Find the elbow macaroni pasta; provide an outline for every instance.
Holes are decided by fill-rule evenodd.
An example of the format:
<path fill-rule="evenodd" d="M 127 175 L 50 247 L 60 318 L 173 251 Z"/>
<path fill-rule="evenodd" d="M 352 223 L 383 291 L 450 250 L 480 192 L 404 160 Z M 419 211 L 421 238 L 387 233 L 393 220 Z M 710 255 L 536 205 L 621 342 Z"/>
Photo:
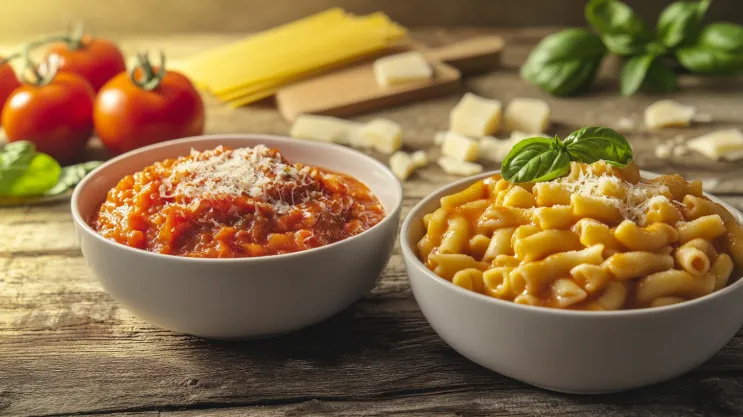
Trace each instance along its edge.
<path fill-rule="evenodd" d="M 724 207 L 703 197 L 700 182 L 687 182 L 677 175 L 668 175 L 644 181 L 633 164 L 621 169 L 603 163 L 583 164 L 572 162 L 569 176 L 552 181 L 533 184 L 510 184 L 498 175 L 479 181 L 462 191 L 442 198 L 440 208 L 424 217 L 425 235 L 418 243 L 419 256 L 429 269 L 460 287 L 492 297 L 526 305 L 581 310 L 613 310 L 667 306 L 705 295 L 729 285 L 735 269 L 743 267 L 743 229 Z"/>

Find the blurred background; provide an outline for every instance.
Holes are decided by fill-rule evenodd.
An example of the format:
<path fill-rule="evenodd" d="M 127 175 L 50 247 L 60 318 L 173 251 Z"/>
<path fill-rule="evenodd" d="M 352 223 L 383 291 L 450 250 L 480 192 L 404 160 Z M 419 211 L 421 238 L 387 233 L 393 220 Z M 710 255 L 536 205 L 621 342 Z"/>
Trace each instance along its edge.
<path fill-rule="evenodd" d="M 70 21 L 84 20 L 89 27 L 107 35 L 155 34 L 199 32 L 239 32 L 263 30 L 332 7 L 341 7 L 350 12 L 363 14 L 382 10 L 394 20 L 406 27 L 475 25 L 490 26 L 519 26 L 528 25 L 551 26 L 573 26 L 584 25 L 583 8 L 586 0 L 155 0 L 4 0 L 5 4 L 13 6 L 3 8 L 0 36 L 27 35 L 61 30 Z M 714 0 L 707 14 L 708 21 L 722 20 L 743 23 L 743 0 Z M 671 0 L 624 0 L 641 16 L 651 23 Z"/>

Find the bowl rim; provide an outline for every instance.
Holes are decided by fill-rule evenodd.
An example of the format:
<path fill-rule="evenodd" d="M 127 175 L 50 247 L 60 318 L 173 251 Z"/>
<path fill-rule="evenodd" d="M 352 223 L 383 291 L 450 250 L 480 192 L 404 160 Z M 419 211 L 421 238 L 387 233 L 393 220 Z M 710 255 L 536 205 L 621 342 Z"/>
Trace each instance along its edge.
<path fill-rule="evenodd" d="M 494 170 L 461 179 L 438 188 L 420 201 L 409 211 L 403 222 L 399 235 L 399 240 L 408 275 L 410 279 L 410 272 L 408 268 L 415 268 L 424 274 L 426 278 L 433 281 L 435 285 L 443 286 L 450 290 L 471 298 L 473 302 L 484 302 L 492 305 L 532 314 L 558 315 L 586 319 L 605 319 L 640 315 L 659 314 L 682 309 L 691 308 L 697 305 L 712 302 L 716 299 L 743 288 L 743 278 L 739 277 L 735 282 L 719 290 L 698 298 L 671 305 L 650 308 L 622 310 L 598 311 L 574 310 L 517 304 L 511 301 L 503 300 L 461 288 L 438 276 L 421 262 L 415 251 L 408 242 L 411 226 L 416 218 L 420 219 L 427 213 L 422 213 L 423 207 L 438 199 L 454 188 L 465 186 L 480 180 L 500 173 L 500 170 Z M 711 194 L 704 192 L 704 195 L 723 205 L 727 209 L 740 221 L 743 217 L 743 213 L 739 210 Z M 651 171 L 640 170 L 642 178 L 662 175 Z"/>
<path fill-rule="evenodd" d="M 398 223 L 404 199 L 402 184 L 387 166 L 378 160 L 354 149 L 337 144 L 313 141 L 307 141 L 279 135 L 254 133 L 235 133 L 231 134 L 212 134 L 187 137 L 154 144 L 136 149 L 117 156 L 106 161 L 88 174 L 83 179 L 74 189 L 70 204 L 73 220 L 79 229 L 92 236 L 102 244 L 111 246 L 115 249 L 127 251 L 145 256 L 180 262 L 201 263 L 213 263 L 223 265 L 237 263 L 254 263 L 278 261 L 299 257 L 310 256 L 321 251 L 333 250 L 342 245 L 362 238 L 375 228 L 382 227 L 389 227 L 389 223 L 394 221 Z M 257 257 L 221 258 L 202 258 L 163 254 L 131 247 L 112 240 L 107 239 L 94 230 L 82 217 L 79 207 L 79 201 L 82 197 L 85 186 L 110 166 L 128 158 L 160 149 L 191 142 L 216 141 L 225 139 L 268 140 L 279 142 L 274 148 L 279 148 L 281 143 L 295 142 L 303 146 L 322 148 L 330 152 L 341 152 L 345 157 L 364 159 L 374 164 L 384 172 L 391 181 L 389 185 L 394 187 L 394 193 L 395 201 L 392 208 L 385 213 L 385 217 L 378 223 L 361 233 L 327 245 L 286 254 L 269 255 Z"/>

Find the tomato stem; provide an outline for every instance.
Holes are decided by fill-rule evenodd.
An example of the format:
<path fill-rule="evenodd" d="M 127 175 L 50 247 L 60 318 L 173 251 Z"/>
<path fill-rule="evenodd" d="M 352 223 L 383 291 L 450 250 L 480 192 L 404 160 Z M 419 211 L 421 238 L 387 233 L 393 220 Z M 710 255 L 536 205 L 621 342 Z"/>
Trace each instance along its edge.
<path fill-rule="evenodd" d="M 14 59 L 24 57 L 24 50 L 32 50 L 38 47 L 51 42 L 66 41 L 70 38 L 69 37 L 60 35 L 53 36 L 42 38 L 28 43 L 21 47 L 21 50 L 13 53 L 7 56 L 0 60 L 0 66 Z"/>
<path fill-rule="evenodd" d="M 34 85 L 38 87 L 43 86 L 51 82 L 57 74 L 59 67 L 59 62 L 56 60 L 47 60 L 42 63 L 46 65 L 43 72 L 39 71 L 39 65 L 37 65 L 30 59 L 30 52 L 31 48 L 27 46 L 22 51 L 22 56 L 25 61 L 24 70 L 30 71 L 34 76 L 34 80 L 27 79 L 26 71 L 22 71 L 19 78 L 24 83 Z"/>
<path fill-rule="evenodd" d="M 160 84 L 166 73 L 165 64 L 166 61 L 164 53 L 160 50 L 160 63 L 157 73 L 152 65 L 147 53 L 138 53 L 136 63 L 129 74 L 133 84 L 146 91 L 151 91 L 157 88 Z M 142 77 L 138 80 L 136 75 L 137 69 L 140 69 L 142 73 Z"/>
<path fill-rule="evenodd" d="M 71 50 L 77 50 L 83 48 L 83 37 L 85 33 L 85 27 L 83 22 L 78 22 L 68 31 L 69 35 L 67 40 L 68 48 Z"/>

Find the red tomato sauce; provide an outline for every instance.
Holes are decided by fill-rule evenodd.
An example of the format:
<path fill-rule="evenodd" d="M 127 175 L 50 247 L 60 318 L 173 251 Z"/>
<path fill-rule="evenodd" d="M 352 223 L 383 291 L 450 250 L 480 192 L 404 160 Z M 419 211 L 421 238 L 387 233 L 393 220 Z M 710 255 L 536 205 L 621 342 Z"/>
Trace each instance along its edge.
<path fill-rule="evenodd" d="M 189 156 L 158 162 L 124 178 L 111 190 L 90 222 L 93 229 L 106 238 L 136 248 L 163 254 L 191 257 L 212 258 L 256 257 L 290 253 L 319 247 L 343 240 L 367 230 L 381 221 L 385 215 L 384 209 L 375 195 L 361 182 L 350 176 L 315 167 L 289 163 L 276 150 L 260 146 L 253 148 L 231 149 L 224 147 L 202 152 L 193 151 Z"/>

